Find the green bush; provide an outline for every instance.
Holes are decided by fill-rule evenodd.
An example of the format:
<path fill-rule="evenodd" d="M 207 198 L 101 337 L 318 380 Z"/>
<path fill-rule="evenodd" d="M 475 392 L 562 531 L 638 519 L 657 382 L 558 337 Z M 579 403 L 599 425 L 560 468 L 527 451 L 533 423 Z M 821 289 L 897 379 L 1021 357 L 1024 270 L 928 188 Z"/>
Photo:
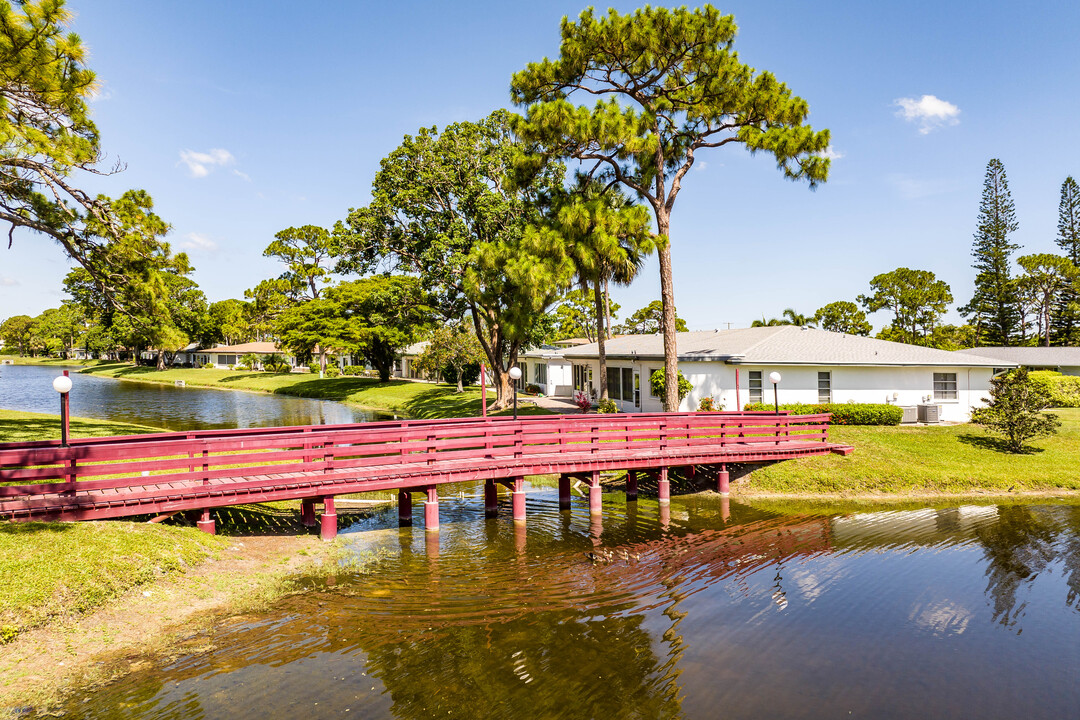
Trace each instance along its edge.
<path fill-rule="evenodd" d="M 1060 408 L 1073 408 L 1080 407 L 1080 376 L 1069 376 L 1053 371 L 1034 371 L 1029 373 L 1029 379 L 1032 383 L 1045 391 L 1050 396 L 1051 407 Z"/>
<path fill-rule="evenodd" d="M 666 393 L 666 381 L 664 369 L 658 369 L 653 372 L 650 377 L 650 383 L 653 395 L 663 400 Z M 677 378 L 678 384 L 678 394 L 680 402 L 693 390 L 693 386 L 679 370 Z"/>
<path fill-rule="evenodd" d="M 333 365 L 328 365 L 324 374 L 324 377 L 329 378 L 335 378 L 341 375 L 341 372 L 337 366 Z"/>
<path fill-rule="evenodd" d="M 602 414 L 615 414 L 619 412 L 615 402 L 611 399 L 603 399 L 599 401 L 597 413 Z"/>
<path fill-rule="evenodd" d="M 891 426 L 899 425 L 903 416 L 903 410 L 898 406 L 889 404 L 851 403 L 812 404 L 794 403 L 780 405 L 780 410 L 799 415 L 832 413 L 832 424 L 843 425 L 864 425 Z M 762 403 L 749 403 L 743 409 L 747 411 L 772 411 L 775 407 Z"/>
<path fill-rule="evenodd" d="M 712 396 L 702 397 L 699 403 L 698 412 L 714 412 L 723 410 L 723 403 L 717 404 Z"/>
<path fill-rule="evenodd" d="M 214 369 L 214 364 L 210 362 L 206 362 L 208 363 L 203 364 L 202 367 L 204 369 Z"/>
<path fill-rule="evenodd" d="M 352 376 L 360 376 L 364 374 L 365 370 L 363 366 L 348 365 L 343 367 L 342 374 Z"/>

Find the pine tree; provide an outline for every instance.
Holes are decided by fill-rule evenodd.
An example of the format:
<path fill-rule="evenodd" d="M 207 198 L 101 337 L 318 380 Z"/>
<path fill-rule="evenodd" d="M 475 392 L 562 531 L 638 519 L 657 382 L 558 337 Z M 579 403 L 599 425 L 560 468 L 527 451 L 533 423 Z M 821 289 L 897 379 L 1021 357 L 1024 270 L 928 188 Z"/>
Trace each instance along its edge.
<path fill-rule="evenodd" d="M 1071 175 L 1062 183 L 1059 204 L 1058 236 L 1056 242 L 1062 249 L 1066 257 L 1075 265 L 1080 267 L 1080 187 Z M 1052 330 L 1052 343 L 1056 345 L 1075 345 L 1080 343 L 1080 294 L 1075 289 L 1069 288 L 1062 292 L 1055 309 Z"/>
<path fill-rule="evenodd" d="M 977 346 L 1011 346 L 1020 331 L 1021 320 L 1018 310 L 1018 290 L 1010 271 L 1010 256 L 1020 246 L 1009 242 L 1009 235 L 1019 228 L 1003 164 L 996 158 L 988 162 L 972 252 L 977 273 L 973 298 L 961 311 L 977 329 Z"/>

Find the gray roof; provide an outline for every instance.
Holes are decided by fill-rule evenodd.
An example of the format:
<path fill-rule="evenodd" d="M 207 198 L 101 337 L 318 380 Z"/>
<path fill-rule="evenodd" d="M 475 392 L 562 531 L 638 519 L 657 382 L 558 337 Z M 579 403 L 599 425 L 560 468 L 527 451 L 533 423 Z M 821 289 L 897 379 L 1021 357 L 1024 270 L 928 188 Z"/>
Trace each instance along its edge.
<path fill-rule="evenodd" d="M 1080 366 L 1080 347 L 980 347 L 962 351 L 967 354 L 991 358 L 1013 364 L 1035 367 L 1047 367 Z"/>
<path fill-rule="evenodd" d="M 815 329 L 792 326 L 775 326 L 754 328 L 676 333 L 679 361 L 718 361 L 733 364 L 899 366 L 1000 367 L 1002 362 L 991 358 Z M 658 335 L 629 335 L 606 341 L 606 355 L 611 358 L 661 359 L 663 355 L 663 337 Z M 597 343 L 565 349 L 563 355 L 567 358 L 596 358 L 598 353 Z"/>

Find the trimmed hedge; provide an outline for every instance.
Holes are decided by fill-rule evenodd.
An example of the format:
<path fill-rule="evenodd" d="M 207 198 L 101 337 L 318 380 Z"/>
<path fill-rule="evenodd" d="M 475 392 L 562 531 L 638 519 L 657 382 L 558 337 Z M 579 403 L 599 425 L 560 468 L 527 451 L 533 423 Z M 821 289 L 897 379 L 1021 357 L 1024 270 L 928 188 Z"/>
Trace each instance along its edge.
<path fill-rule="evenodd" d="M 1029 373 L 1029 379 L 1035 384 L 1045 389 L 1051 397 L 1052 407 L 1061 408 L 1073 408 L 1080 407 L 1080 376 L 1069 376 L 1053 371 L 1034 371 Z"/>
<path fill-rule="evenodd" d="M 799 415 L 832 413 L 832 423 L 838 425 L 858 425 L 895 426 L 901 423 L 903 412 L 899 406 L 887 404 L 853 403 L 809 404 L 796 403 L 780 405 L 780 410 Z M 745 404 L 744 411 L 771 411 L 775 406 L 762 403 Z"/>

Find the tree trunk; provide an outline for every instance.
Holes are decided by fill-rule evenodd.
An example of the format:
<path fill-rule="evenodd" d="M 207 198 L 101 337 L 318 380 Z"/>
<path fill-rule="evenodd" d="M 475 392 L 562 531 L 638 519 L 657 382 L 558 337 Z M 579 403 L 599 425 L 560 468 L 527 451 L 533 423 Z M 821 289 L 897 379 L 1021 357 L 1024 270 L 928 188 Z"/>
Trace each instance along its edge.
<path fill-rule="evenodd" d="M 166 369 L 165 361 L 165 357 L 164 350 L 158 350 L 156 361 L 156 370 L 162 371 Z"/>
<path fill-rule="evenodd" d="M 457 388 L 456 392 L 460 394 L 464 392 L 462 379 L 463 373 L 463 369 L 460 367 L 457 371 Z"/>
<path fill-rule="evenodd" d="M 326 370 L 327 360 L 327 351 L 320 349 L 320 377 L 324 376 Z"/>
<path fill-rule="evenodd" d="M 601 284 L 598 280 L 594 285 L 594 299 L 596 312 L 599 373 L 599 400 L 607 400 L 609 396 L 607 373 L 605 341 L 606 335 L 604 328 L 603 305 Z"/>
<path fill-rule="evenodd" d="M 664 343 L 664 363 L 665 385 L 664 412 L 676 412 L 679 406 L 677 348 L 676 331 L 676 310 L 674 298 L 669 232 L 670 226 L 669 214 L 666 209 L 656 209 L 657 233 L 668 240 L 659 249 L 659 257 L 662 307 L 663 311 L 662 328 Z"/>
<path fill-rule="evenodd" d="M 604 278 L 604 307 L 606 322 L 606 329 L 605 338 L 612 338 L 611 314 L 610 305 L 609 282 L 609 278 Z"/>

